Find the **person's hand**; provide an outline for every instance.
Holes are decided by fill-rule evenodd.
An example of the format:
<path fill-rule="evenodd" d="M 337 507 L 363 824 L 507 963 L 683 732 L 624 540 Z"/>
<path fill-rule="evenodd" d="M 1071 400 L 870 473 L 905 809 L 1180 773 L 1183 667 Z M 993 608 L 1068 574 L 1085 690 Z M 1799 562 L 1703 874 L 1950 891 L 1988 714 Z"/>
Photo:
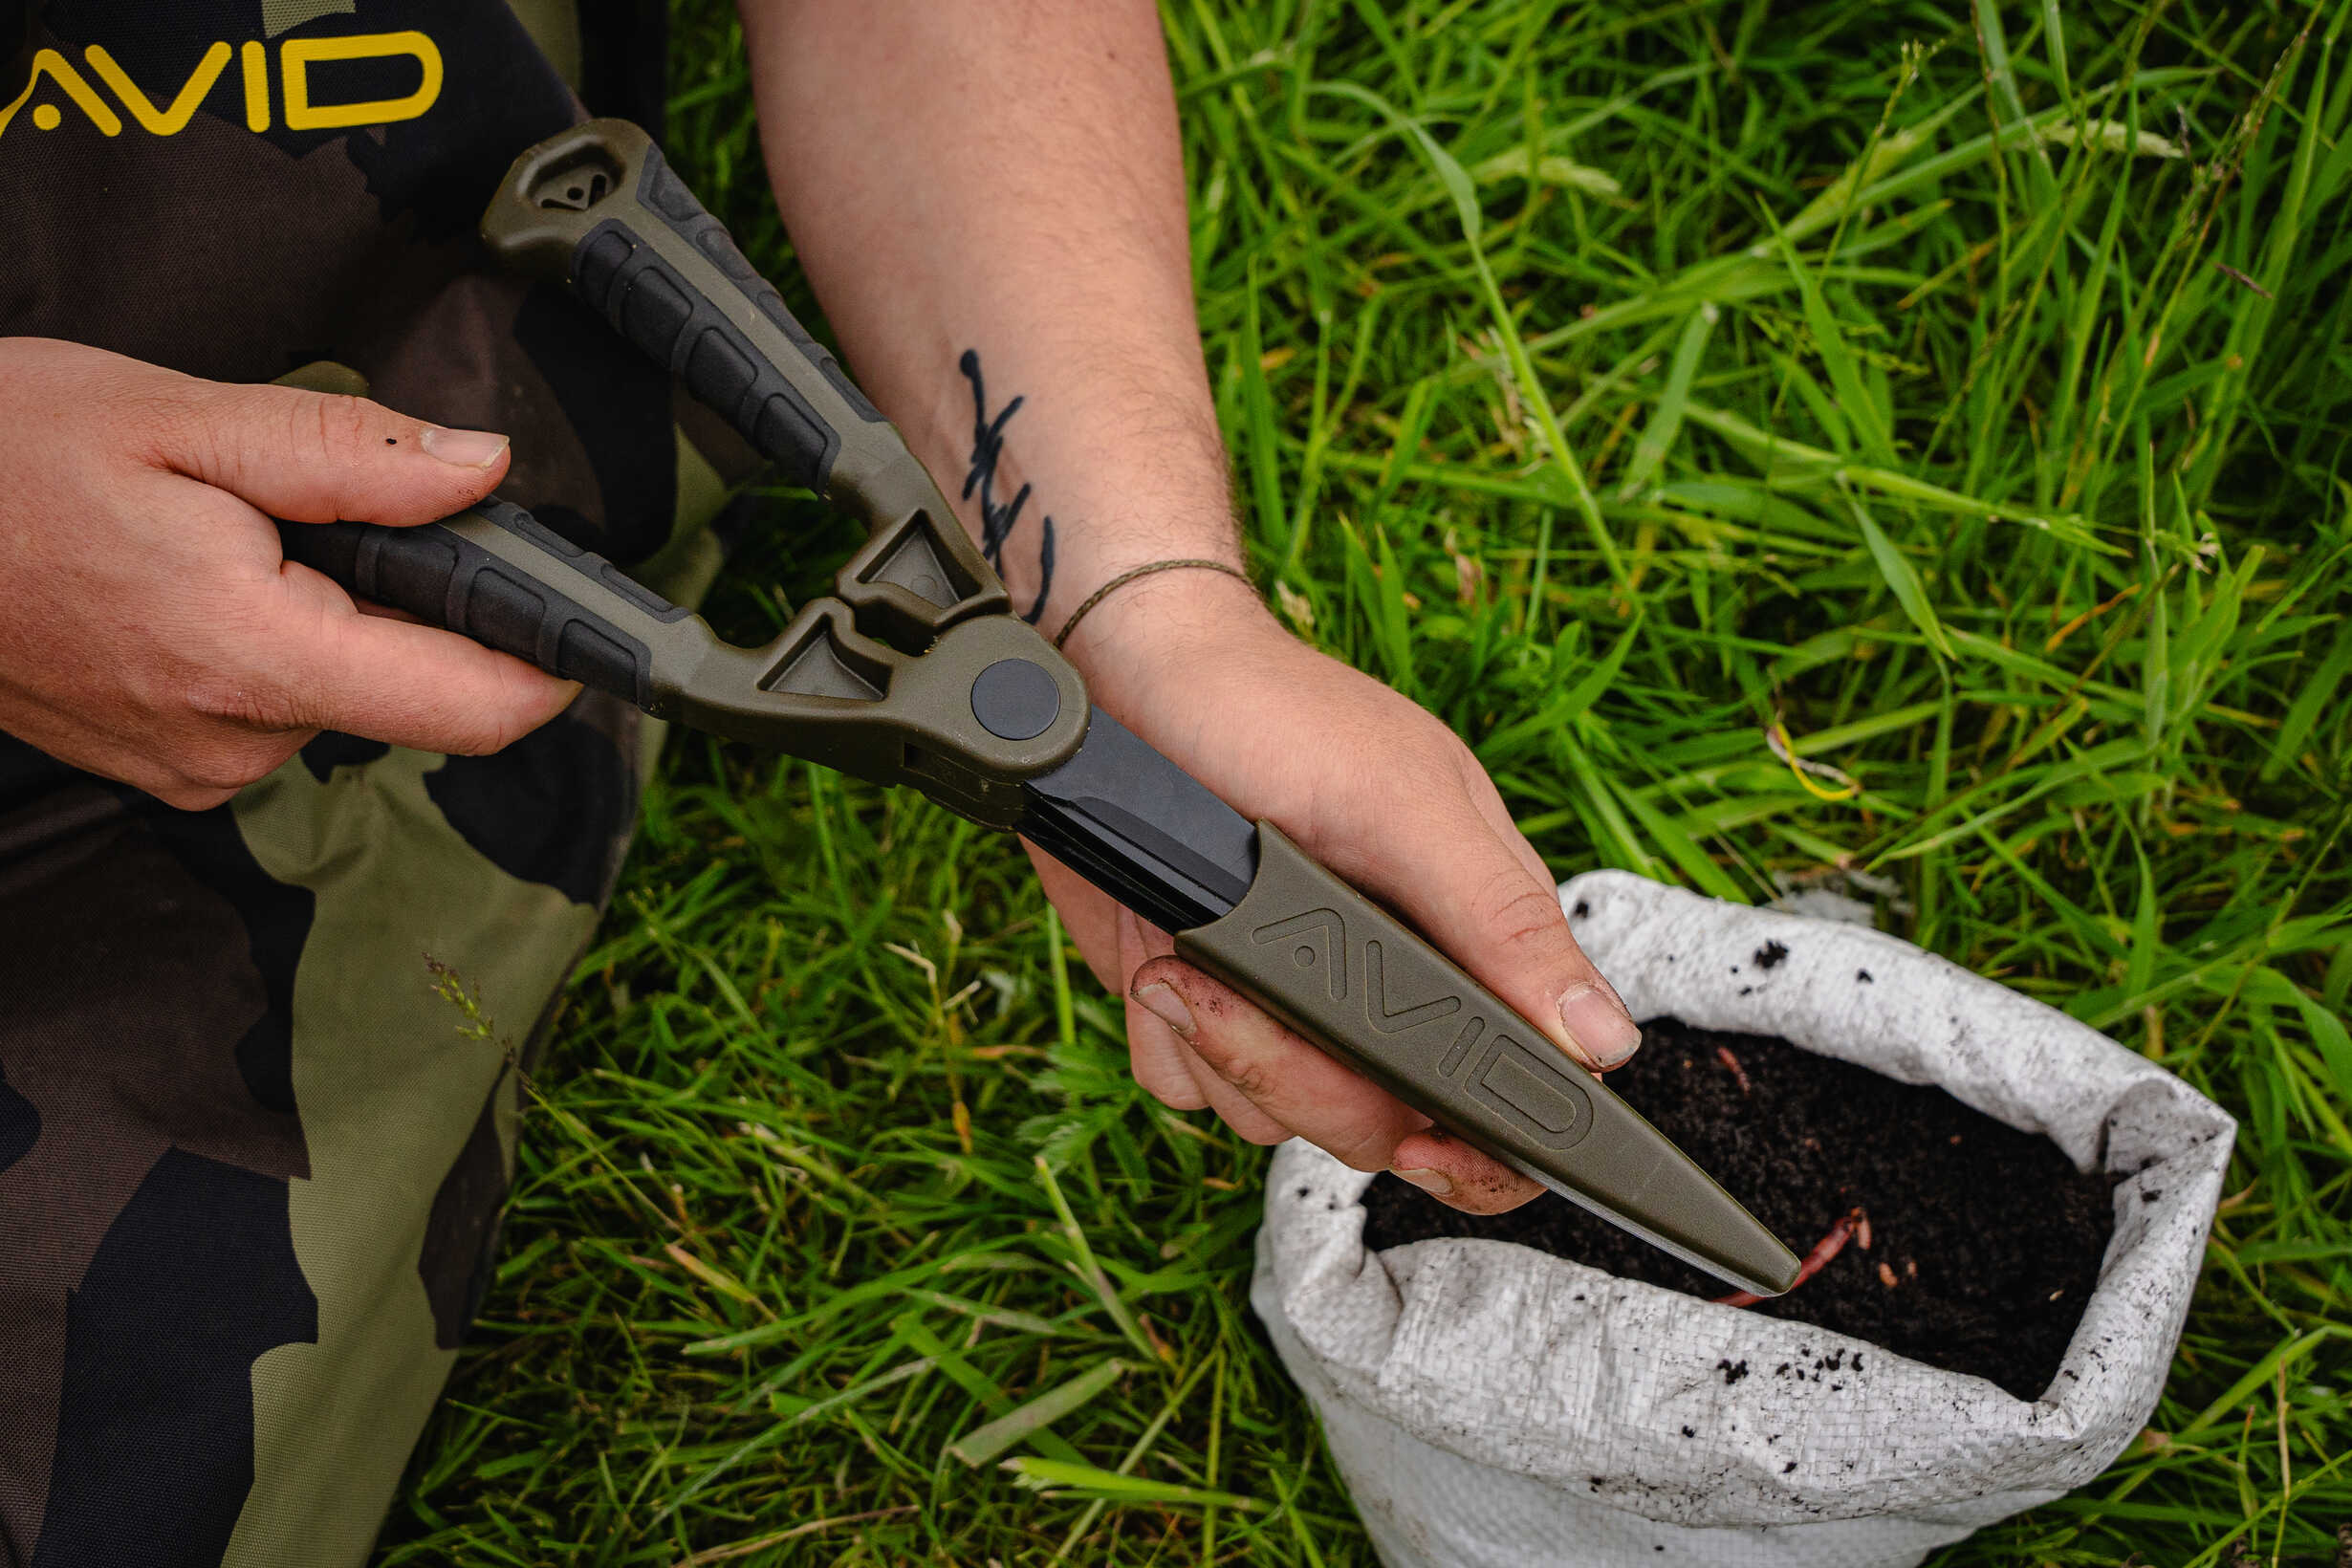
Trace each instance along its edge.
<path fill-rule="evenodd" d="M 1095 700 L 1252 820 L 1270 819 L 1337 875 L 1390 905 L 1579 1062 L 1599 1071 L 1623 1062 L 1641 1035 L 1614 991 L 1579 949 L 1560 909 L 1551 877 L 1468 748 L 1436 718 L 1389 688 L 1299 642 L 1278 627 L 1244 584 L 1212 573 L 1181 573 L 1138 581 L 1090 616 L 1072 642 Z M 1360 1170 L 1390 1169 L 1459 1209 L 1488 1213 L 1513 1208 L 1543 1190 L 1531 1180 L 1430 1127 L 1429 1121 L 1282 1027 L 1229 987 L 1172 956 L 1170 939 L 1033 848 L 1041 880 L 1098 978 L 1126 994 L 1131 1063 L 1141 1085 L 1175 1109 L 1211 1107 L 1242 1137 L 1262 1143 L 1300 1135 Z"/>
<path fill-rule="evenodd" d="M 284 559 L 272 518 L 414 525 L 456 513 L 488 494 L 509 467 L 504 437 L 431 426 L 367 402 L 279 387 L 210 383 L 77 344 L 0 338 L 0 730 L 73 765 L 140 788 L 179 808 L 209 808 L 274 770 L 321 729 L 437 751 L 490 752 L 560 712 L 577 688 L 459 636 L 362 610 L 325 576 Z"/>

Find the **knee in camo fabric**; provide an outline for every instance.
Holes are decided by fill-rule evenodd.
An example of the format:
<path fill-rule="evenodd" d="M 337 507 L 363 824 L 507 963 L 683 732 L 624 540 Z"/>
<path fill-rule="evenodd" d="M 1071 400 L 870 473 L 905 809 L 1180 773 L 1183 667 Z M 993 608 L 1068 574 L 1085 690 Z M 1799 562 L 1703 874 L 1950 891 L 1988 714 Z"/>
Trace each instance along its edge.
<path fill-rule="evenodd" d="M 227 808 L 181 815 L 116 787 L 11 755 L 0 776 L 17 789 L 0 822 L 0 926 L 11 945 L 9 1005 L 0 1014 L 0 1234 L 14 1261 L 1 1281 L 0 1560 L 21 1563 L 359 1563 L 485 1284 L 516 1130 L 511 1048 L 524 1050 L 607 897 L 636 801 L 635 715 L 593 697 L 498 757 L 446 759 L 329 735 Z M 480 999 L 499 1039 L 474 1037 L 461 1011 L 434 994 L 428 953 Z M 37 771 L 53 787 L 23 794 Z"/>

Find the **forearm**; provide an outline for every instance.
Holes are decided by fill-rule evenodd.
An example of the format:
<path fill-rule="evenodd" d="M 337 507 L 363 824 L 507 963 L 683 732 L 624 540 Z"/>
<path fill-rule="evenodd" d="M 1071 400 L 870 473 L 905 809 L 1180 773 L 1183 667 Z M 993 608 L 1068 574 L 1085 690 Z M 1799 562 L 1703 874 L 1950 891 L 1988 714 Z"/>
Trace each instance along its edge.
<path fill-rule="evenodd" d="M 1223 456 L 1197 335 L 1176 119 L 1152 0 L 743 0 L 769 162 L 788 227 L 855 372 L 951 493 L 987 473 L 992 518 L 972 483 L 963 520 L 995 550 L 1017 602 L 1051 632 L 1098 587 L 1143 561 L 1189 555 L 1238 562 Z M 1068 646 L 1097 700 L 1246 817 L 1274 821 L 1325 864 L 1410 919 L 1561 1049 L 1596 1070 L 1624 1059 L 1640 1034 L 1574 942 L 1548 874 L 1467 748 L 1425 709 L 1280 632 L 1245 583 L 1214 572 L 1167 572 L 1135 580 L 1089 616 Z M 1540 1188 L 1467 1144 L 1424 1133 L 1427 1122 L 1187 966 L 1162 959 L 1169 945 L 1061 865 L 1040 857 L 1039 874 L 1096 973 L 1129 991 L 1128 1033 L 1139 1081 L 1174 1107 L 1213 1106 L 1241 1136 L 1261 1142 L 1297 1133 L 1361 1166 L 1397 1165 L 1418 1185 L 1472 1209 L 1508 1209 Z M 1039 569 L 1046 516 L 1055 519 L 1054 572 Z M 986 402 L 958 366 L 975 352 Z"/>
<path fill-rule="evenodd" d="M 997 561 L 1018 609 L 1052 633 L 1093 590 L 1134 564 L 1178 555 L 1238 561 L 1226 472 L 1194 318 L 1179 136 L 1156 12 L 1148 0 L 743 0 L 764 144 L 780 207 L 807 272 L 861 385 L 898 425 Z M 1091 674 L 1110 656 L 1128 600 L 1187 615 L 1249 603 L 1240 585 L 1209 573 L 1140 580 L 1092 617 L 1072 650 Z"/>

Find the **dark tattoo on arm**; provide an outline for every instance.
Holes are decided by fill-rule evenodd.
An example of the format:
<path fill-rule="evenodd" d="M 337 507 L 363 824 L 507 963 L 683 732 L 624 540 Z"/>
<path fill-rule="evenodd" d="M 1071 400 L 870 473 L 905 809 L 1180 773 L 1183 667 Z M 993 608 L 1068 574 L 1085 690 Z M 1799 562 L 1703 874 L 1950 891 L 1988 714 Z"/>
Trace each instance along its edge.
<path fill-rule="evenodd" d="M 996 469 L 1004 448 L 1005 427 L 1026 400 L 1016 395 L 991 420 L 989 414 L 980 358 L 976 350 L 968 349 L 960 358 L 959 368 L 970 383 L 974 405 L 974 430 L 970 465 L 961 494 L 968 499 L 978 491 L 983 529 L 980 542 L 985 559 L 1001 569 L 1002 551 L 1031 495 L 1031 487 L 1025 483 L 1009 502 L 998 503 L 994 494 Z M 1034 600 L 1022 619 L 1034 624 L 1039 621 L 1054 582 L 1056 531 L 1051 515 L 1040 515 L 1039 583 Z"/>

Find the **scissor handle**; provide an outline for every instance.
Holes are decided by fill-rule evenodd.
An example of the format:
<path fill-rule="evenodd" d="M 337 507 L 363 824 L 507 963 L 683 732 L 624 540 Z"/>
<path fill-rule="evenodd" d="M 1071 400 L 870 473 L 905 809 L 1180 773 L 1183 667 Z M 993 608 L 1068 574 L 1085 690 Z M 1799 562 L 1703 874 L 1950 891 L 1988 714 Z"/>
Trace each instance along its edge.
<path fill-rule="evenodd" d="M 835 591 L 867 632 L 912 653 L 956 622 L 1008 609 L 1006 591 L 903 438 L 786 307 L 641 128 L 624 120 L 597 119 L 534 146 L 516 161 L 484 215 L 481 233 L 491 250 L 520 271 L 563 281 L 620 334 L 645 351 L 795 482 L 863 518 L 872 537 L 840 572 Z"/>
<path fill-rule="evenodd" d="M 831 598 L 809 601 L 772 643 L 755 651 L 721 641 L 702 619 L 642 587 L 601 557 L 573 545 L 516 507 L 493 498 L 462 514 L 420 527 L 279 522 L 286 557 L 321 571 L 358 598 L 391 606 L 693 728 L 778 750 L 884 784 L 907 784 L 960 814 L 993 828 L 1015 827 L 1025 810 L 1022 783 L 1066 760 L 1083 739 L 1089 711 L 1083 683 L 1025 623 L 1011 616 L 983 616 L 947 628 L 925 655 L 909 656 L 859 631 L 850 607 Z"/>
<path fill-rule="evenodd" d="M 1005 590 L 901 436 L 800 326 L 636 125 L 597 120 L 564 132 L 518 158 L 482 222 L 485 241 L 512 265 L 563 279 L 620 332 L 650 353 L 795 479 L 864 516 L 870 538 L 836 577 L 836 596 L 809 601 L 768 647 L 751 650 L 722 642 L 697 618 L 497 498 L 442 522 L 403 530 L 350 523 L 279 525 L 287 557 L 320 570 L 358 597 L 389 605 L 702 730 L 757 743 L 884 784 L 903 784 L 988 827 L 1014 828 L 1024 817 L 1023 784 L 1076 753 L 1091 713 L 1082 678 L 1033 627 L 1009 614 Z"/>
<path fill-rule="evenodd" d="M 324 573 L 359 598 L 398 609 L 526 660 L 554 675 L 615 694 L 659 716 L 673 716 L 690 674 L 721 645 L 700 620 L 634 581 L 605 559 L 570 543 L 518 508 L 492 497 L 465 513 L 424 527 L 396 528 L 349 523 L 279 523 L 286 557 Z"/>

